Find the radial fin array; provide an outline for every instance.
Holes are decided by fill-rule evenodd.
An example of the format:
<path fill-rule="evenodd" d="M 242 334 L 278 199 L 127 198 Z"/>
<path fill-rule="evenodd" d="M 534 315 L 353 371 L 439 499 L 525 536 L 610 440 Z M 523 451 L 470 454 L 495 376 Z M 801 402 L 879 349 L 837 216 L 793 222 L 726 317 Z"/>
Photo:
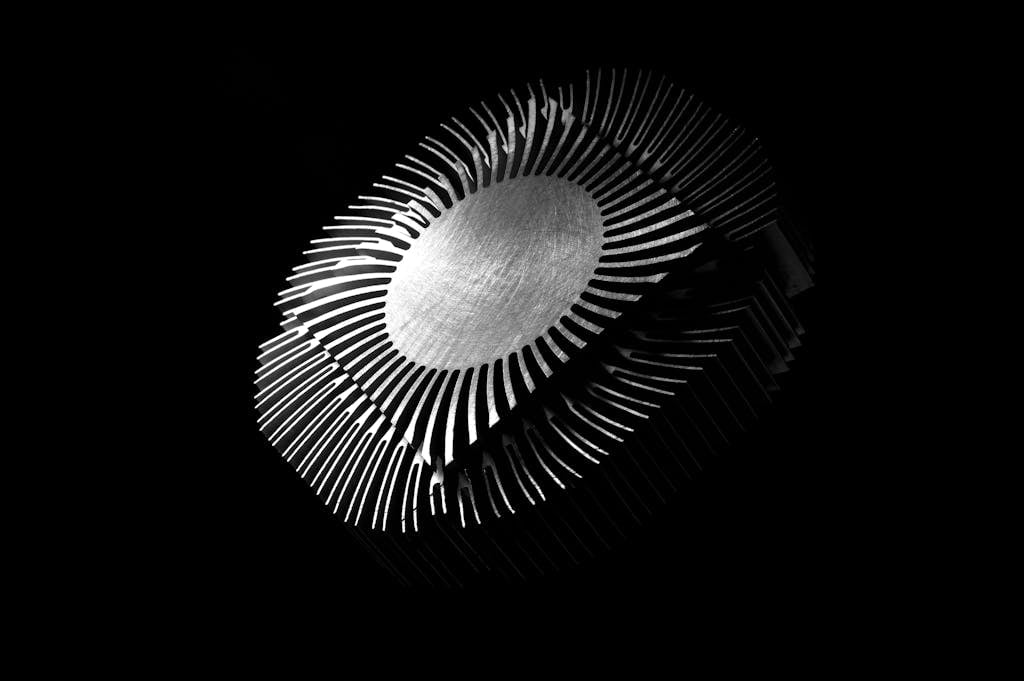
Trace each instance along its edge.
<path fill-rule="evenodd" d="M 466 564 L 518 577 L 533 571 L 538 551 L 551 558 L 536 533 L 550 537 L 573 561 L 606 545 L 607 535 L 641 516 L 700 469 L 702 458 L 721 449 L 764 414 L 804 332 L 789 299 L 811 284 L 813 254 L 804 238 L 779 217 L 771 170 L 756 139 L 681 89 L 651 72 L 591 71 L 578 81 L 551 89 L 540 82 L 496 96 L 443 123 L 380 179 L 313 242 L 276 303 L 282 314 L 282 333 L 260 346 L 256 401 L 261 431 L 332 511 L 357 528 L 384 564 L 406 580 L 458 583 Z M 502 327 L 506 314 L 493 312 L 502 353 L 485 361 L 459 365 L 473 334 L 439 345 L 430 309 L 403 309 L 393 289 L 429 236 L 444 230 L 449 250 L 424 265 L 426 286 L 437 280 L 428 268 L 476 253 L 466 284 L 511 292 L 484 298 L 499 311 L 525 299 L 525 283 L 504 284 L 518 264 L 491 262 L 473 242 L 489 238 L 477 213 L 468 221 L 460 210 L 474 196 L 494 207 L 498 227 L 533 206 L 508 189 L 529 182 L 552 189 L 553 215 L 592 238 L 597 251 L 573 247 L 557 261 L 585 273 L 578 291 L 551 304 L 561 312 L 539 319 L 537 329 Z M 439 539 L 415 548 L 378 533 L 422 534 L 427 523 Z M 465 549 L 450 535 L 475 527 L 491 527 L 484 540 Z M 563 239 L 560 224 L 521 239 Z"/>

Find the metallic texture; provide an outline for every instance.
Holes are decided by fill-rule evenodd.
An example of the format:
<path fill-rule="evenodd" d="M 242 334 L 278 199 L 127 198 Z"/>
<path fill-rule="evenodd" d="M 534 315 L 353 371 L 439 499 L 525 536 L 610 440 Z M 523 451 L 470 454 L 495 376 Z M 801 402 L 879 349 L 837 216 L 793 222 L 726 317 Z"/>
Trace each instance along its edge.
<path fill-rule="evenodd" d="M 426 519 L 454 528 L 492 523 L 557 496 L 583 495 L 587 477 L 629 461 L 653 492 L 641 493 L 624 476 L 611 494 L 632 494 L 643 507 L 674 489 L 672 469 L 690 476 L 703 452 L 713 452 L 760 416 L 777 387 L 774 376 L 787 369 L 803 330 L 787 299 L 810 284 L 810 252 L 797 233 L 778 219 L 771 171 L 755 139 L 666 80 L 652 74 L 617 71 L 587 73 L 582 80 L 549 90 L 542 81 L 479 103 L 426 138 L 317 238 L 278 299 L 283 331 L 260 347 L 256 402 L 261 430 L 328 506 L 349 524 L 374 531 L 417 533 Z"/>

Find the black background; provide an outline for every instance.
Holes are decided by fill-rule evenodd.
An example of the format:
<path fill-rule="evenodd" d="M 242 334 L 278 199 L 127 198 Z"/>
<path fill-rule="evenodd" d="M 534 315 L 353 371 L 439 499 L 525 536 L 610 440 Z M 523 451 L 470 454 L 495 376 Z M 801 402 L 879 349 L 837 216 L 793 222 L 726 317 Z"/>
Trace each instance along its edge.
<path fill-rule="evenodd" d="M 432 43 L 426 29 L 412 38 L 352 36 L 324 43 L 312 40 L 226 40 L 205 65 L 214 89 L 192 104 L 202 132 L 195 167 L 208 188 L 202 208 L 176 228 L 175 241 L 189 253 L 186 273 L 202 282 L 189 315 L 205 330 L 184 347 L 199 369 L 187 392 L 189 446 L 172 455 L 186 482 L 175 527 L 175 570 L 204 604 L 256 611 L 307 606 L 352 614 L 391 613 L 411 602 L 447 618 L 499 601 L 504 609 L 542 611 L 587 604 L 609 615 L 626 610 L 646 617 L 690 617 L 709 610 L 728 618 L 741 610 L 823 617 L 863 602 L 898 577 L 891 551 L 901 541 L 890 520 L 887 477 L 897 445 L 881 437 L 887 414 L 871 359 L 878 342 L 866 292 L 860 233 L 880 220 L 863 207 L 871 192 L 872 109 L 884 95 L 873 88 L 869 48 L 834 44 L 829 37 L 801 41 L 766 32 L 755 38 L 736 35 L 700 42 L 677 29 L 627 38 L 606 29 L 560 41 L 543 36 L 503 44 L 499 34 L 483 32 L 475 39 Z M 256 346 L 275 333 L 279 319 L 272 302 L 309 240 L 439 122 L 501 88 L 610 66 L 653 69 L 664 73 L 760 136 L 777 172 L 786 211 L 810 232 L 817 248 L 817 286 L 797 300 L 808 330 L 772 417 L 714 463 L 633 542 L 599 561 L 540 582 L 485 591 L 426 593 L 400 589 L 362 552 L 257 431 L 252 401 Z"/>

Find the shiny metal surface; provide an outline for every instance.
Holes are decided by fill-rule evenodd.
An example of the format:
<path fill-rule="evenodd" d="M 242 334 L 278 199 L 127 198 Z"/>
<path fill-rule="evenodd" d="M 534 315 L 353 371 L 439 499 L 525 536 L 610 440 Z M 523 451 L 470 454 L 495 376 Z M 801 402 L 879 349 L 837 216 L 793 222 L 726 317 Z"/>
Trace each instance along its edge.
<path fill-rule="evenodd" d="M 582 187 L 560 178 L 531 176 L 512 179 L 483 189 L 448 208 L 431 222 L 395 271 L 385 299 L 385 326 L 397 350 L 416 363 L 439 369 L 467 369 L 496 361 L 532 343 L 569 312 L 593 276 L 601 254 L 602 219 L 596 202 Z"/>

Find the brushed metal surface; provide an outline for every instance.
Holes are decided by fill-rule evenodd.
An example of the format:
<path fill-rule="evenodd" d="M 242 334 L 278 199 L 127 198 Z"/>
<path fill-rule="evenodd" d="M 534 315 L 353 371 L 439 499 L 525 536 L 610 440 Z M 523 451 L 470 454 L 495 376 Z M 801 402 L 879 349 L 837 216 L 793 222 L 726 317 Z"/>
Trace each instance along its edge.
<path fill-rule="evenodd" d="M 463 369 L 493 362 L 532 342 L 567 313 L 594 274 L 600 256 L 603 230 L 599 206 L 583 187 L 557 177 L 527 175 L 485 188 L 446 210 L 417 239 L 395 273 L 385 299 L 385 323 L 396 348 L 414 362 L 438 369 Z"/>

